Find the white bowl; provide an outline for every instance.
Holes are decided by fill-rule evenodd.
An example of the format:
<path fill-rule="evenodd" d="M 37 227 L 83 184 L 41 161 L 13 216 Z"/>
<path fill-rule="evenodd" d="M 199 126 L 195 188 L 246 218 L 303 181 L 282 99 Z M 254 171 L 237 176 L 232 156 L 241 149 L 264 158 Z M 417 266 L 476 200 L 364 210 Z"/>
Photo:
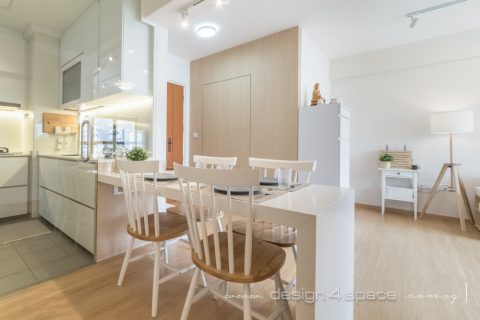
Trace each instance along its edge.
<path fill-rule="evenodd" d="M 475 193 L 477 197 L 480 197 L 480 187 L 476 186 L 478 187 L 475 187 Z"/>

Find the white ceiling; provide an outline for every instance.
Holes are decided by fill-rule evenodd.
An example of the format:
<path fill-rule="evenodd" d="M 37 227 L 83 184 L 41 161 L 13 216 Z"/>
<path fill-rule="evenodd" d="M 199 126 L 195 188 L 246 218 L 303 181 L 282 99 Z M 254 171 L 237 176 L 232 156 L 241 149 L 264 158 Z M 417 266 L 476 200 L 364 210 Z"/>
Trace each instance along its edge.
<path fill-rule="evenodd" d="M 147 17 L 148 19 L 163 26 L 169 30 L 169 51 L 187 60 L 193 60 L 293 26 L 299 25 L 313 38 L 330 58 L 337 58 L 423 40 L 471 29 L 480 28 L 480 0 L 471 0 L 433 12 L 421 15 L 415 29 L 409 29 L 410 20 L 405 17 L 407 13 L 450 1 L 451 0 L 229 0 L 229 4 L 220 9 L 215 7 L 215 0 L 207 0 L 191 12 L 189 28 L 183 29 L 180 25 L 180 15 L 178 11 L 190 0 L 148 0 L 168 3 Z M 207 22 L 217 24 L 220 29 L 216 37 L 208 39 L 201 39 L 196 36 L 194 30 L 198 25 Z"/>
<path fill-rule="evenodd" d="M 21 32 L 25 31 L 30 23 L 53 29 L 60 32 L 65 29 L 80 16 L 82 12 L 92 4 L 96 0 L 0 0 L 0 26 L 16 30 Z"/>

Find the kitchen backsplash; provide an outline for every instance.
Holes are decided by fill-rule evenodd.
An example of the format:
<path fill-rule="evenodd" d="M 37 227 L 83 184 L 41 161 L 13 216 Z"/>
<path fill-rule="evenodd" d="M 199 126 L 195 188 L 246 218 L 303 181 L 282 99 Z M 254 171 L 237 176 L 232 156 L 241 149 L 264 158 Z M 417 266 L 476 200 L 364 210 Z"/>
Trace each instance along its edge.
<path fill-rule="evenodd" d="M 33 145 L 33 113 L 25 111 L 4 111 L 0 110 L 0 147 L 7 147 L 12 152 L 28 152 L 32 151 Z"/>

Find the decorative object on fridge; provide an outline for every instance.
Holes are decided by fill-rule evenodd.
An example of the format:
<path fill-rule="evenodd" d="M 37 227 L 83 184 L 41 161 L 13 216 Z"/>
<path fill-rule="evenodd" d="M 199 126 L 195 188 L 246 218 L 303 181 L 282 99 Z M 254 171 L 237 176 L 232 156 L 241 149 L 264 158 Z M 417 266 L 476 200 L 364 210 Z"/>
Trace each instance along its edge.
<path fill-rule="evenodd" d="M 319 83 L 315 83 L 314 88 L 314 90 L 312 95 L 311 106 L 316 106 L 320 103 L 321 104 L 325 104 L 325 100 L 321 95 L 319 87 Z"/>
<path fill-rule="evenodd" d="M 460 223 L 462 231 L 465 231 L 465 212 L 470 218 L 472 223 L 475 224 L 475 220 L 470 206 L 463 181 L 460 177 L 459 172 L 460 163 L 453 163 L 453 133 L 467 133 L 474 132 L 474 110 L 463 110 L 459 111 L 437 113 L 430 116 L 430 130 L 432 134 L 449 134 L 449 151 L 450 159 L 448 163 L 444 163 L 441 170 L 422 210 L 420 217 L 425 214 L 433 198 L 436 194 L 440 186 L 440 184 L 447 171 L 450 171 L 450 184 L 446 190 L 456 192 L 458 205 Z"/>
<path fill-rule="evenodd" d="M 391 164 L 394 159 L 394 158 L 391 154 L 387 153 L 382 153 L 384 154 L 380 154 L 379 159 L 380 163 L 380 167 L 383 168 L 390 168 L 391 166 Z"/>
<path fill-rule="evenodd" d="M 127 154 L 127 159 L 134 161 L 142 161 L 147 160 L 149 156 L 149 152 L 143 148 L 141 147 L 135 147 L 128 151 Z"/>

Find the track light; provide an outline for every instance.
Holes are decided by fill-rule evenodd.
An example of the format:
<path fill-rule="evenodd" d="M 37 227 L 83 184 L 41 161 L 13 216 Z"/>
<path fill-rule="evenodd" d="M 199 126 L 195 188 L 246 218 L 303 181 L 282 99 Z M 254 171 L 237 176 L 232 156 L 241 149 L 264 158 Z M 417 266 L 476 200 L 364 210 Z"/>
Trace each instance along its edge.
<path fill-rule="evenodd" d="M 181 26 L 184 28 L 188 27 L 189 24 L 188 21 L 189 12 L 188 9 L 186 9 L 182 11 L 181 14 L 182 21 L 181 22 Z"/>
<path fill-rule="evenodd" d="M 414 28 L 417 23 L 419 19 L 417 16 L 423 14 L 427 13 L 441 9 L 448 7 L 464 2 L 468 1 L 466 0 L 454 0 L 448 2 L 437 5 L 423 9 L 412 12 L 407 14 L 406 17 L 411 19 L 411 22 L 409 26 L 410 28 Z"/>
<path fill-rule="evenodd" d="M 409 28 L 414 28 L 416 25 L 419 19 L 419 18 L 412 16 L 410 16 L 411 20 L 411 22 L 409 26 Z"/>

